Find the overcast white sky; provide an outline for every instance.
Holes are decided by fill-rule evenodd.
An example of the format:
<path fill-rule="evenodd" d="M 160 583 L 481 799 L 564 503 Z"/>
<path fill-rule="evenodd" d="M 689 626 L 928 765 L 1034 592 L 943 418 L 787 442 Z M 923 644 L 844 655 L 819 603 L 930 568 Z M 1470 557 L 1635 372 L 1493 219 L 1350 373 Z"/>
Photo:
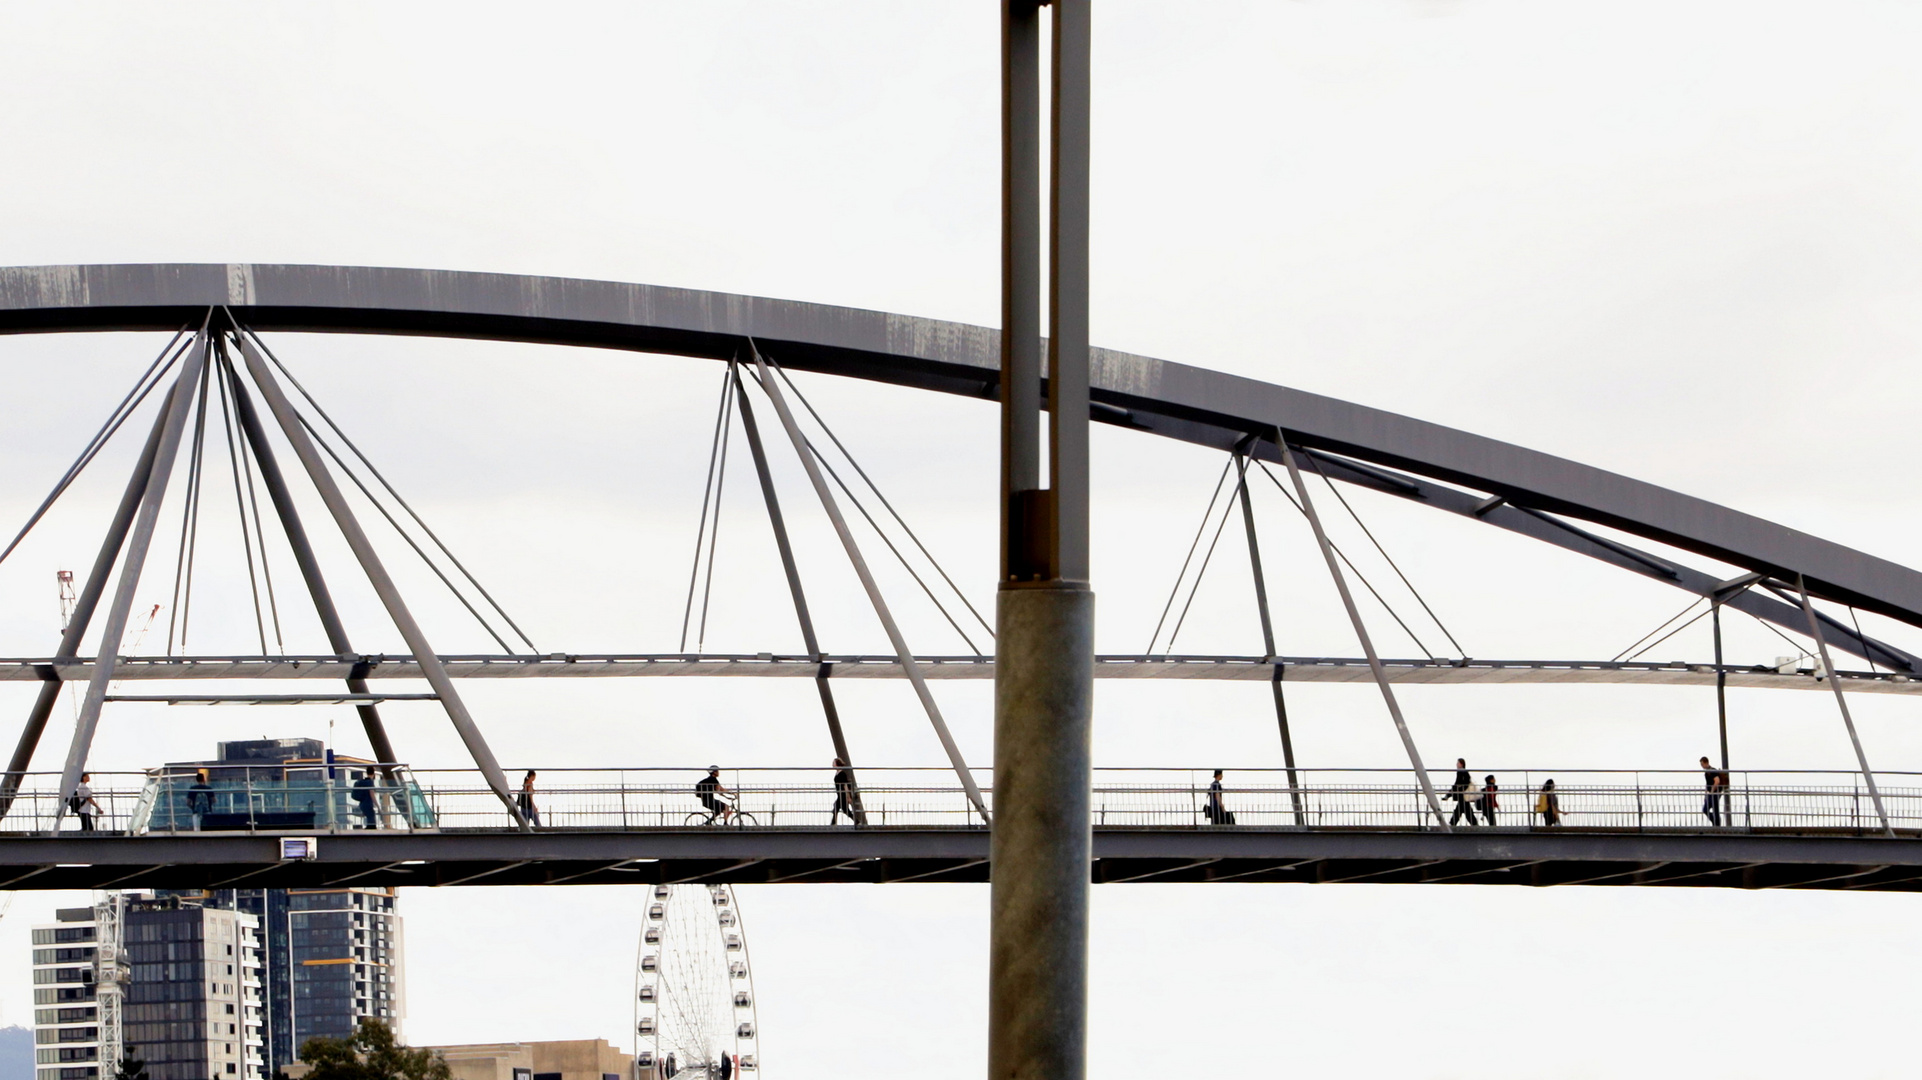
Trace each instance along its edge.
<path fill-rule="evenodd" d="M 1093 340 L 1331 394 L 1603 465 L 1919 566 L 1915 355 L 1922 338 L 1922 9 L 1891 3 L 1104 3 L 1095 17 Z M 996 19 L 991 3 L 246 5 L 0 5 L 0 265 L 167 261 L 377 264 L 604 278 L 767 295 L 986 323 L 998 317 Z M 1918 942 L 1912 897 L 1571 889 L 1133 885 L 1096 890 L 1093 1068 L 1098 1075 L 1205 1068 L 1370 1076 L 1910 1073 Z M 494 344 L 281 336 L 274 346 L 548 650 L 672 649 L 718 368 L 706 362 Z M 897 1073 L 972 1078 L 984 1069 L 985 886 L 794 887 L 746 889 L 768 1066 L 791 1078 Z M 624 1042 L 640 896 L 616 889 L 406 891 L 413 1042 L 602 1036 Z M 1680 593 L 1462 523 L 1355 495 L 1354 501 L 1473 656 L 1605 658 L 1683 605 Z M 472 688 L 473 708 L 508 766 L 818 764 L 828 751 L 808 687 L 680 684 Z M 1684 767 L 1713 746 L 1712 699 L 1695 689 L 1427 689 L 1404 700 L 1430 762 L 1465 754 L 1480 768 Z M 979 604 L 992 592 L 993 407 L 816 378 L 802 382 Z M 1215 455 L 1107 429 L 1096 434 L 1096 551 L 1103 651 L 1140 650 L 1222 462 Z M 0 522 L 22 519 L 161 342 L 151 334 L 0 339 Z M 1188 685 L 1099 693 L 1100 764 L 1278 765 L 1266 687 Z M 131 449 L 111 452 L 0 574 L 0 654 L 46 653 L 57 629 L 52 570 L 84 567 Z M 158 710 L 109 714 L 93 761 L 105 770 L 204 756 L 220 738 L 327 733 L 328 711 Z M 797 649 L 766 535 L 742 483 L 730 505 L 710 649 Z M 1261 510 L 1284 653 L 1355 652 L 1303 529 L 1271 497 Z M 1736 765 L 1848 768 L 1849 749 L 1826 696 L 1734 694 Z M 1293 700 L 1304 764 L 1393 766 L 1400 750 L 1370 690 L 1302 687 Z M 879 652 L 883 644 L 791 462 L 778 462 L 830 649 Z M 856 753 L 872 763 L 937 764 L 940 754 L 903 686 L 845 691 Z M 1184 651 L 1259 652 L 1244 559 L 1222 557 L 1182 635 Z M 78 897 L 22 893 L 0 928 L 0 1022 L 28 1021 L 25 926 Z M 1922 769 L 1915 704 L 1883 698 L 1858 705 L 1867 751 L 1880 769 Z M 240 587 L 209 572 L 195 651 L 248 648 Z M 415 765 L 458 766 L 460 749 L 432 710 L 394 707 L 396 740 Z M 985 686 L 938 689 L 969 757 L 990 760 Z M 468 623 L 409 578 L 441 649 L 485 649 Z M 399 648 L 363 591 L 341 584 L 361 649 Z M 929 613 L 902 601 L 918 649 L 956 649 Z M 1733 659 L 1769 660 L 1780 640 L 1732 627 Z M 1707 634 L 1691 631 L 1655 658 L 1706 658 Z M 23 715 L 31 688 L 5 687 L 0 717 Z M 38 765 L 53 769 L 68 733 L 55 727 Z M 289 647 L 318 636 L 291 614 Z M 156 568 L 141 604 L 168 600 Z"/>

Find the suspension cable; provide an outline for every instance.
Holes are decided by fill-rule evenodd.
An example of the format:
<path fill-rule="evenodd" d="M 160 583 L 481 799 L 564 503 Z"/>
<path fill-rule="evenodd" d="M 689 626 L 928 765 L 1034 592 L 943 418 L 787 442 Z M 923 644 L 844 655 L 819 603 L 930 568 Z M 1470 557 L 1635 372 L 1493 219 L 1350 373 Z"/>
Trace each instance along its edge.
<path fill-rule="evenodd" d="M 970 651 L 976 655 L 981 655 L 979 649 L 946 606 L 878 523 L 857 494 L 845 481 L 831 463 L 820 451 L 818 446 L 803 433 L 802 441 L 807 451 L 833 480 L 895 558 L 928 598 L 944 618 L 960 637 Z M 980 616 L 960 593 L 955 589 L 956 594 L 975 616 L 978 621 Z M 928 560 L 942 576 L 947 581 L 947 576 L 929 554 Z M 842 448 L 842 453 L 859 472 L 859 464 Z M 828 430 L 829 437 L 833 439 L 833 433 L 822 423 L 823 430 Z M 749 372 L 759 385 L 758 373 Z M 926 549 L 922 547 L 923 555 L 927 554 Z M 788 385 L 792 387 L 792 382 L 788 380 Z M 948 584 L 953 588 L 951 579 Z M 871 480 L 868 486 L 873 487 Z M 884 496 L 881 502 L 886 503 Z M 876 495 L 880 494 L 876 488 Z M 896 515 L 897 522 L 900 515 Z"/>
<path fill-rule="evenodd" d="M 220 380 L 220 404 L 236 504 L 238 522 L 242 538 L 251 595 L 262 654 L 268 655 L 265 634 L 266 621 L 262 611 L 259 579 L 255 569 L 253 533 L 249 527 L 247 499 L 243 496 L 241 481 L 241 454 L 235 436 L 235 425 L 229 412 L 230 401 L 226 382 L 223 376 Z M 261 565 L 265 565 L 264 537 L 261 547 Z"/>
<path fill-rule="evenodd" d="M 711 605 L 711 592 L 721 519 L 726 471 L 731 441 L 733 410 L 727 410 L 722 419 L 722 428 L 719 441 L 719 459 L 714 492 L 713 526 L 708 533 L 709 543 L 701 603 L 701 614 L 697 631 L 697 653 L 704 652 L 705 632 Z M 729 363 L 730 382 L 739 382 L 731 377 L 736 367 L 734 362 Z"/>
<path fill-rule="evenodd" d="M 1856 634 L 1858 643 L 1863 646 L 1864 657 L 1870 665 L 1872 674 L 1880 674 L 1873 656 L 1874 650 L 1868 646 L 1868 640 L 1861 630 L 1858 616 L 1854 605 L 1847 605 Z"/>
<path fill-rule="evenodd" d="M 1149 644 L 1143 655 L 1153 655 L 1155 644 L 1178 595 L 1190 565 L 1218 501 L 1224 483 L 1233 465 L 1232 457 L 1224 467 L 1191 545 L 1184 559 L 1163 610 L 1157 622 Z"/>
<path fill-rule="evenodd" d="M 1613 656 L 1609 662 L 1620 662 L 1630 653 L 1635 651 L 1651 638 L 1661 633 L 1671 625 L 1694 609 L 1696 605 L 1710 598 L 1704 597 L 1695 597 L 1681 610 Z"/>
<path fill-rule="evenodd" d="M 814 408 L 785 370 L 771 358 L 764 355 L 770 365 L 857 473 L 893 518 L 900 525 L 917 548 L 990 637 L 994 637 L 994 630 L 949 575 L 854 457 L 841 442 L 833 430 Z M 820 461 L 821 455 L 817 452 L 815 456 Z"/>
<path fill-rule="evenodd" d="M 1645 654 L 1656 646 L 1670 639 L 1711 614 L 1713 607 L 1711 606 L 1649 644 L 1643 647 L 1631 655 L 1621 658 L 1622 662 L 1632 661 Z"/>
<path fill-rule="evenodd" d="M 6 547 L 0 551 L 0 563 L 8 557 L 126 421 L 191 345 L 191 341 L 175 350 L 189 328 L 183 326 L 143 373 L 49 493 Z"/>
<path fill-rule="evenodd" d="M 723 421 L 733 387 L 732 366 L 730 361 L 730 375 L 725 377 L 715 417 L 707 473 L 703 488 L 703 496 L 697 533 L 693 563 L 691 567 L 678 651 L 684 653 L 691 620 L 692 608 L 706 536 L 709 506 L 713 491 L 713 483 L 719 455 Z"/>
<path fill-rule="evenodd" d="M 1224 504 L 1223 513 L 1201 563 L 1194 576 L 1187 600 L 1183 604 L 1182 610 L 1170 634 L 1167 646 L 1168 652 L 1173 653 L 1178 635 L 1198 593 L 1215 550 L 1228 522 L 1233 516 L 1233 498 Z"/>
<path fill-rule="evenodd" d="M 1457 655 L 1466 657 L 1467 653 L 1383 546 L 1326 473 L 1318 456 L 1309 452 L 1306 456 L 1331 492 L 1423 609 L 1454 647 Z"/>
<path fill-rule="evenodd" d="M 454 584 L 434 561 L 429 558 L 419 545 L 400 525 L 389 510 L 377 499 L 357 474 L 352 471 L 340 455 L 306 417 L 298 416 L 301 426 L 307 430 L 317 445 L 339 466 L 340 470 L 361 492 L 367 500 L 382 516 L 451 593 L 505 652 L 512 653 L 512 648 Z"/>
<path fill-rule="evenodd" d="M 245 441 L 235 439 L 234 431 L 239 428 L 237 408 L 229 399 L 237 400 L 237 374 L 223 347 L 220 359 L 225 380 L 221 383 L 223 420 L 229 424 L 229 440 L 239 446 L 239 459 L 247 494 L 248 509 L 252 515 L 256 545 L 260 553 L 260 567 L 267 598 L 269 615 L 275 633 L 276 647 L 282 655 L 286 652 L 271 570 L 250 449 Z M 230 384 L 236 388 L 230 396 Z M 229 408 L 234 410 L 230 417 Z"/>
<path fill-rule="evenodd" d="M 173 655 L 176 621 L 180 623 L 180 643 L 184 650 L 186 636 L 185 613 L 189 610 L 191 598 L 191 578 L 197 547 L 199 496 L 203 471 L 207 374 L 203 366 L 202 378 L 192 392 L 198 396 L 196 419 L 189 455 L 187 484 L 182 507 L 182 517 L 174 583 L 169 609 L 166 649 L 167 655 Z"/>
<path fill-rule="evenodd" d="M 349 450 L 488 604 L 533 652 L 538 653 L 538 648 L 491 594 L 348 436 L 252 328 L 241 327 L 245 332 Z M 413 545 L 424 561 L 428 558 L 417 545 Z M 451 591 L 454 587 L 444 575 L 440 575 Z M 389 516 L 397 531 L 401 527 Z M 512 649 L 503 643 L 503 648 L 511 653 Z"/>
<path fill-rule="evenodd" d="M 1416 645 L 1425 657 L 1433 658 L 1434 654 L 1373 585 L 1339 546 L 1330 538 L 1328 542 L 1329 547 L 1365 587 L 1369 593 Z M 1268 468 L 1266 462 L 1251 458 L 1262 472 L 1305 519 L 1308 515 L 1306 510 Z"/>
<path fill-rule="evenodd" d="M 1796 660 L 1798 661 L 1803 658 L 1813 658 L 1814 654 L 1808 651 L 1804 646 L 1785 635 L 1780 629 L 1750 612 L 1743 612 L 1780 638 L 1786 643 L 1797 650 Z"/>

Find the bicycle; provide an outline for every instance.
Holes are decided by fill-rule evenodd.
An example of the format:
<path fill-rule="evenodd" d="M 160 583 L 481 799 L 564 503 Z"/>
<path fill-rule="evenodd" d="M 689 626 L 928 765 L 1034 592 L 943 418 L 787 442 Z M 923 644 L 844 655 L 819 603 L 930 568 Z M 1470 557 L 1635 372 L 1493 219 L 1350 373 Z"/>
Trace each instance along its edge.
<path fill-rule="evenodd" d="M 736 827 L 758 827 L 758 821 L 751 813 L 737 809 L 735 802 L 724 799 L 716 799 L 722 806 L 710 811 L 693 811 L 683 820 L 683 827 L 708 827 L 718 825 Z M 723 809 L 732 809 L 733 813 L 726 820 L 720 820 Z"/>

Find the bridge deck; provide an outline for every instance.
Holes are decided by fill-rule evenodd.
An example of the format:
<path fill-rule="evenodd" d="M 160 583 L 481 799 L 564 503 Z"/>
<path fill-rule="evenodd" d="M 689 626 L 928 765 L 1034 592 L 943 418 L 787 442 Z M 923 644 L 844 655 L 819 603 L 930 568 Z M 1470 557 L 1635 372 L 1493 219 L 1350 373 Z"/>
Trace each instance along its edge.
<path fill-rule="evenodd" d="M 500 830 L 438 833 L 373 831 L 319 836 L 312 861 L 280 861 L 278 834 L 224 834 L 0 836 L 0 888 L 27 889 L 506 885 L 702 882 L 769 883 L 986 882 L 989 835 L 981 828 L 552 830 L 529 834 Z M 1095 882 L 1336 882 L 1676 886 L 1922 891 L 1922 837 L 1742 832 L 1628 833 L 1574 829 L 1457 831 L 1096 828 L 1092 872 Z"/>
<path fill-rule="evenodd" d="M 748 816 L 735 824 L 709 824 L 692 785 L 704 769 L 543 770 L 534 794 L 543 824 L 533 831 L 515 830 L 500 800 L 470 771 L 418 771 L 395 765 L 392 779 L 346 761 L 266 767 L 216 768 L 205 788 L 191 765 L 134 774 L 93 774 L 94 832 L 79 832 L 72 813 L 60 820 L 53 776 L 28 774 L 0 832 L 0 889 L 373 885 L 986 881 L 989 834 L 946 771 L 926 768 L 859 770 L 865 828 L 830 821 L 835 790 L 819 769 L 730 769 L 724 786 Z M 1858 775 L 1832 772 L 1739 772 L 1711 827 L 1700 772 L 1555 771 L 1562 822 L 1550 828 L 1531 810 L 1546 773 L 1504 769 L 1497 824 L 1440 831 L 1407 771 L 1299 769 L 1292 787 L 1281 770 L 1236 770 L 1221 795 L 1233 821 L 1216 825 L 1208 808 L 1207 771 L 1164 769 L 1097 769 L 1093 877 L 1098 882 L 1318 882 L 1685 885 L 1922 891 L 1922 776 L 1882 773 L 1878 783 L 1895 835 L 1887 835 Z M 315 859 L 283 861 L 280 838 L 313 837 Z"/>
<path fill-rule="evenodd" d="M 866 655 L 795 656 L 771 654 L 638 654 L 448 655 L 441 658 L 450 676 L 462 679 L 584 678 L 774 678 L 903 679 L 906 675 L 897 657 Z M 1717 666 L 1691 662 L 1389 658 L 1382 661 L 1391 683 L 1431 685 L 1590 684 L 1682 686 L 1714 686 Z M 355 656 L 136 656 L 119 659 L 115 681 L 251 681 L 375 679 L 421 680 L 423 671 L 411 656 L 370 654 Z M 1095 658 L 1095 678 L 1267 682 L 1277 673 L 1289 683 L 1371 683 L 1374 677 L 1364 657 L 1152 656 L 1107 655 Z M 1732 664 L 1721 666 L 1728 687 L 1827 691 L 1828 685 L 1808 667 L 1786 669 Z M 0 658 L 0 681 L 88 681 L 94 668 L 91 659 L 56 662 L 46 657 Z M 939 680 L 991 680 L 995 674 L 992 656 L 918 656 L 923 677 Z M 1837 676 L 1850 692 L 1922 694 L 1922 682 L 1898 672 L 1838 670 Z"/>

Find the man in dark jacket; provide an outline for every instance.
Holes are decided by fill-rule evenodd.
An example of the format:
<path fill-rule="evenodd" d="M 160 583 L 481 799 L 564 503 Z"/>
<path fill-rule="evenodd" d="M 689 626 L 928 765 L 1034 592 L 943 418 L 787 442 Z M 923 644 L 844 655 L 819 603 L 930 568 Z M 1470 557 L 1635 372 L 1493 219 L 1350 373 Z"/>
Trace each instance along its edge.
<path fill-rule="evenodd" d="M 1451 827 L 1459 824 L 1464 816 L 1471 827 L 1478 824 L 1471 797 L 1474 782 L 1463 758 L 1458 758 L 1455 777 L 1450 789 L 1450 796 L 1457 804 L 1450 821 Z"/>
<path fill-rule="evenodd" d="M 830 826 L 837 824 L 839 815 L 845 813 L 853 824 L 861 824 L 854 807 L 855 779 L 853 771 L 842 758 L 837 757 L 832 760 L 835 770 L 832 781 L 835 791 L 835 800 L 831 809 Z"/>

